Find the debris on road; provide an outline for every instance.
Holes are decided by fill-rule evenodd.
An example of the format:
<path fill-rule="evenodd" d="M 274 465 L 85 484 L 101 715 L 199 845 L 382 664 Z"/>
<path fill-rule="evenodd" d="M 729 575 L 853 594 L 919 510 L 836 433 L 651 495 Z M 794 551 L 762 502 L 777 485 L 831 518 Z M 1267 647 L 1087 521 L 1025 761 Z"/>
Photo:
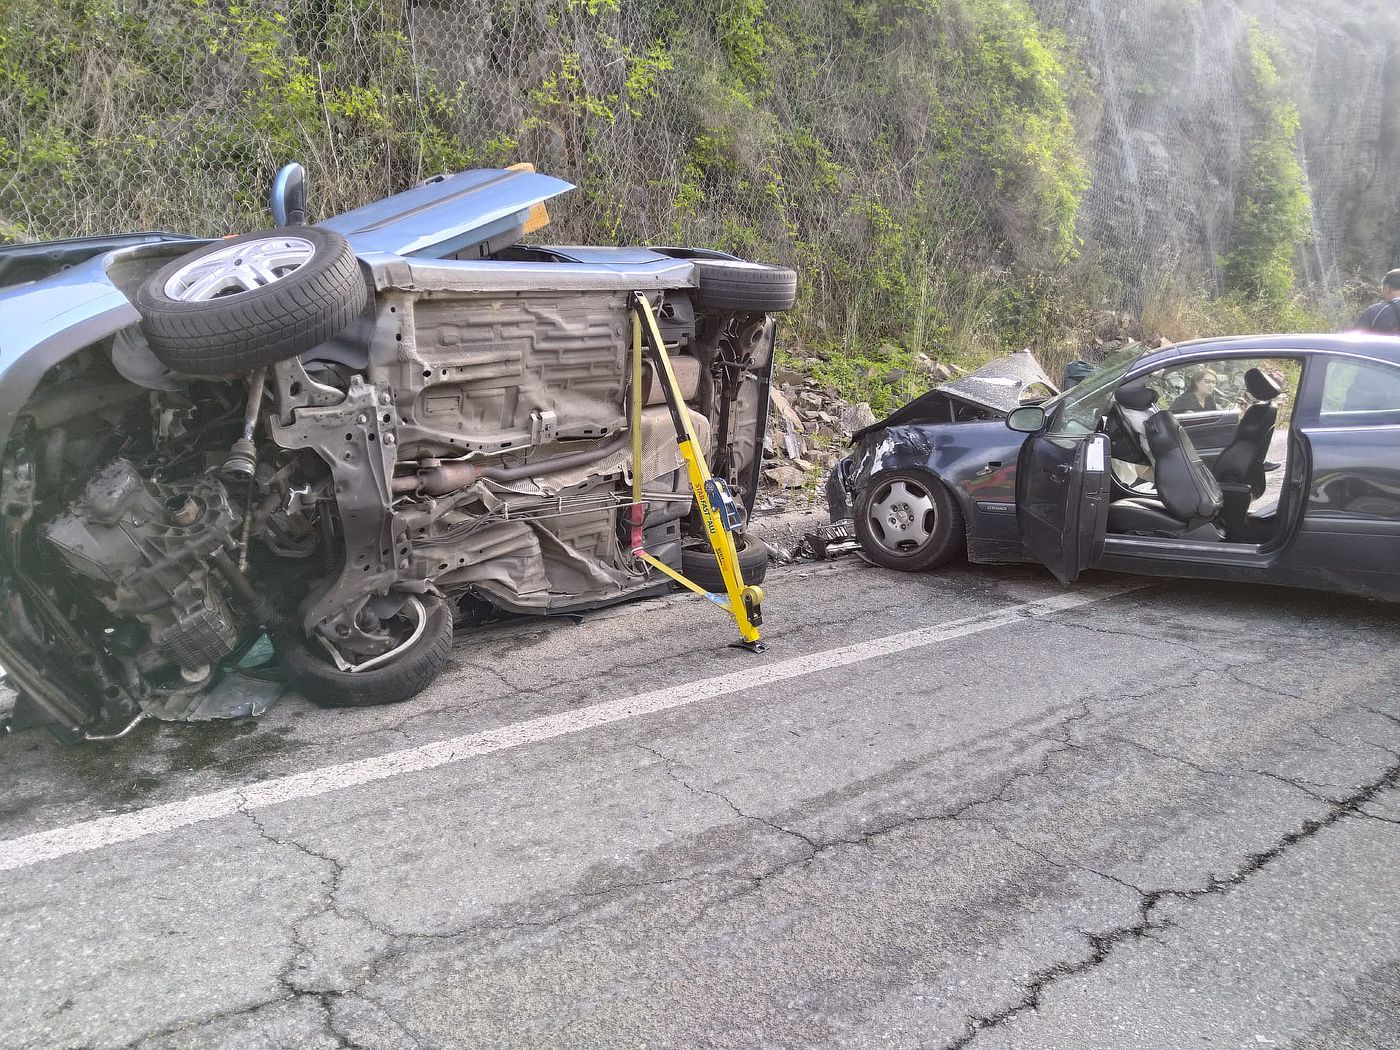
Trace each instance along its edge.
<path fill-rule="evenodd" d="M 769 545 L 774 560 L 784 564 L 807 560 L 825 561 L 859 551 L 859 544 L 855 536 L 853 520 L 845 520 L 820 526 L 805 533 L 797 544 L 789 549 Z"/>

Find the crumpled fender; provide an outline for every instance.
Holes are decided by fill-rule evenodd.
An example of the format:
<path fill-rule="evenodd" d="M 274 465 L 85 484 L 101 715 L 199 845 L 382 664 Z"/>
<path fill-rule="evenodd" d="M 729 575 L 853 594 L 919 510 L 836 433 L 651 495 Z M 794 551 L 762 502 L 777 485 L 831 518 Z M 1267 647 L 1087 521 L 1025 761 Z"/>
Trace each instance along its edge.
<path fill-rule="evenodd" d="M 1002 419 L 955 423 L 898 425 L 866 433 L 854 442 L 851 455 L 836 465 L 827 481 L 827 497 L 833 522 L 851 517 L 855 498 L 873 476 L 895 470 L 914 469 L 925 471 L 945 483 L 960 503 L 971 530 L 977 501 L 1014 503 L 1015 496 L 1015 471 L 1017 456 L 1026 436 L 1010 430 Z"/>

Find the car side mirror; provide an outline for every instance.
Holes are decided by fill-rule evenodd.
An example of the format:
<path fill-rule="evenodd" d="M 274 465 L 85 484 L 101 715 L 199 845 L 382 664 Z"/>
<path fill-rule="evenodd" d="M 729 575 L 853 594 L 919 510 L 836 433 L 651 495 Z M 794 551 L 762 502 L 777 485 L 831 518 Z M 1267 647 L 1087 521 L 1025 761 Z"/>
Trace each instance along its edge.
<path fill-rule="evenodd" d="M 269 203 L 274 220 L 278 227 L 298 226 L 306 224 L 305 170 L 301 164 L 293 162 L 280 169 L 274 180 Z"/>
<path fill-rule="evenodd" d="M 1044 427 L 1046 420 L 1046 414 L 1043 408 L 1036 406 L 1022 406 L 1012 411 L 1006 419 L 1006 424 L 1011 430 L 1022 433 L 1037 433 Z"/>

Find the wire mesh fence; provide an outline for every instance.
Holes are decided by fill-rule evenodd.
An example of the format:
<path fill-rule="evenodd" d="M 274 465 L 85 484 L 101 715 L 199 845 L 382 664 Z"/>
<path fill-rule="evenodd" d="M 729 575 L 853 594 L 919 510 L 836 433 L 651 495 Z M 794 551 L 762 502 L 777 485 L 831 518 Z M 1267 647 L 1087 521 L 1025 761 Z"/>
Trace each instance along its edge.
<path fill-rule="evenodd" d="M 555 207 L 552 240 L 697 242 L 775 261 L 793 261 L 792 224 L 782 213 L 778 163 L 758 137 L 732 134 L 732 125 L 771 122 L 771 116 L 722 79 L 716 36 L 734 20 L 724 2 L 692 25 L 670 4 L 640 0 L 245 0 L 9 0 L 0 13 L 0 243 L 139 229 L 218 235 L 269 226 L 264 199 L 276 169 L 292 159 L 307 166 L 312 219 L 365 203 L 443 171 L 528 161 L 581 187 Z M 739 16 L 755 5 L 735 0 Z"/>
<path fill-rule="evenodd" d="M 209 236 L 267 226 L 264 197 L 276 168 L 294 158 L 306 164 L 313 218 L 352 207 L 442 171 L 528 160 L 580 187 L 556 209 L 551 239 L 695 243 L 804 269 L 802 317 L 812 329 L 849 339 L 854 317 L 874 313 L 874 340 L 925 333 L 930 304 L 958 276 L 951 264 L 998 240 L 997 224 L 1020 230 L 1027 244 L 1039 237 L 1039 217 L 1014 194 L 988 204 L 992 183 L 1017 167 L 992 155 L 1005 141 L 959 150 L 962 118 L 945 82 L 966 96 L 975 71 L 948 78 L 925 53 L 937 39 L 958 65 L 973 33 L 959 4 L 886 20 L 879 2 L 845 9 L 819 0 L 721 0 L 689 9 L 664 0 L 138 0 L 9 0 L 0 23 L 0 238 L 26 240 L 115 231 L 167 229 Z M 984 29 L 1020 0 L 976 0 Z M 974 326 L 987 321 L 963 308 Z"/>
<path fill-rule="evenodd" d="M 0 101 L 0 146 L 6 174 L 0 186 L 0 234 L 23 239 L 155 228 L 202 234 L 237 232 L 269 224 L 263 201 L 274 170 L 289 159 L 302 160 L 312 174 L 321 214 L 370 199 L 422 176 L 432 157 L 431 117 L 417 102 L 423 72 L 413 65 L 403 17 L 375 3 L 252 3 L 228 6 L 175 0 L 73 4 L 10 0 L 5 19 L 5 95 Z"/>
<path fill-rule="evenodd" d="M 38 239 L 132 229 L 171 228 L 201 234 L 241 231 L 267 223 L 262 198 L 277 167 L 294 158 L 307 166 L 317 212 L 328 214 L 398 190 L 442 170 L 534 160 L 540 168 L 581 185 L 583 198 L 560 218 L 569 235 L 664 238 L 690 232 L 692 209 L 675 208 L 698 122 L 676 85 L 671 50 L 656 44 L 664 33 L 647 4 L 542 0 L 435 0 L 400 4 L 365 0 L 255 0 L 235 5 L 176 0 L 52 4 L 41 0 L 9 0 L 3 21 L 5 66 L 0 99 L 0 234 L 9 239 Z"/>
<path fill-rule="evenodd" d="M 803 324 L 837 342 L 852 340 L 857 317 L 873 337 L 923 345 L 1000 325 L 1009 341 L 1033 324 L 1024 274 L 1057 245 L 1060 197 L 1075 192 L 1073 158 L 1054 137 L 1058 101 L 1036 100 L 1037 85 L 1075 79 L 1089 170 L 1078 220 L 1086 251 L 1132 295 L 1168 257 L 1209 278 L 1227 247 L 1246 119 L 1237 84 L 1244 13 L 1235 2 L 1030 0 L 1045 25 L 1062 29 L 1072 72 L 1017 69 L 1040 53 L 1036 25 L 1008 36 L 1029 15 L 1023 0 L 832 4 L 823 0 L 720 0 L 691 6 L 652 0 L 9 0 L 0 11 L 0 242 L 155 228 L 210 236 L 268 226 L 265 197 L 276 169 L 291 159 L 306 164 L 313 219 L 355 206 L 443 171 L 527 161 L 580 187 L 555 207 L 549 239 L 704 244 L 803 269 Z M 1387 44 L 1363 50 L 1363 98 L 1343 112 L 1340 126 L 1307 139 L 1317 209 L 1309 276 L 1329 282 L 1354 219 L 1345 202 L 1357 179 L 1326 134 L 1364 138 L 1379 106 Z M 1310 81 L 1341 76 L 1318 50 L 1304 59 Z M 1005 48 L 1015 61 L 972 67 L 987 48 Z"/>

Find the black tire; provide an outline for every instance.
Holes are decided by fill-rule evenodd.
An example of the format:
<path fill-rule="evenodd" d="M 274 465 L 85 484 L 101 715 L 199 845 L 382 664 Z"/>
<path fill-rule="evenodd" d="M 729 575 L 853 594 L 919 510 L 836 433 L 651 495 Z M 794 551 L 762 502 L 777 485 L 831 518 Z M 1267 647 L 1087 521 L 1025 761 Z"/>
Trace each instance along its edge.
<path fill-rule="evenodd" d="M 278 655 L 288 682 L 315 704 L 325 707 L 369 707 L 403 702 L 418 694 L 432 682 L 448 661 L 453 639 L 453 618 L 450 604 L 435 596 L 425 595 L 420 598 L 427 616 L 427 624 L 422 637 L 389 664 L 358 673 L 340 670 L 310 646 L 318 644 L 297 634 L 287 634 L 278 640 Z"/>
<path fill-rule="evenodd" d="M 133 302 L 142 318 L 142 329 L 154 355 L 169 368 L 190 375 L 219 375 L 243 373 L 298 356 L 341 332 L 362 312 L 367 300 L 367 289 L 351 246 L 340 234 L 311 225 L 249 234 L 215 242 L 170 262 L 147 279 L 137 291 Z M 282 238 L 299 238 L 312 244 L 313 254 L 296 268 L 257 288 L 190 301 L 170 297 L 167 284 L 193 262 L 236 246 L 275 241 Z"/>
<path fill-rule="evenodd" d="M 854 508 L 855 531 L 863 552 L 869 560 L 880 566 L 901 571 L 921 571 L 945 565 L 962 552 L 965 544 L 965 528 L 962 512 L 954 496 L 941 481 L 924 471 L 910 469 L 888 472 L 872 478 L 859 493 Z"/>
<path fill-rule="evenodd" d="M 709 543 L 702 539 L 686 539 L 682 545 L 682 575 L 709 591 L 722 594 L 726 592 L 726 584 Z M 735 536 L 736 552 L 745 584 L 759 584 L 765 579 L 769 564 L 769 550 L 763 541 L 740 534 Z"/>
<path fill-rule="evenodd" d="M 734 260 L 694 259 L 696 287 L 691 297 L 697 308 L 752 313 L 774 313 L 790 310 L 795 305 L 797 290 L 797 274 L 788 268 Z"/>

